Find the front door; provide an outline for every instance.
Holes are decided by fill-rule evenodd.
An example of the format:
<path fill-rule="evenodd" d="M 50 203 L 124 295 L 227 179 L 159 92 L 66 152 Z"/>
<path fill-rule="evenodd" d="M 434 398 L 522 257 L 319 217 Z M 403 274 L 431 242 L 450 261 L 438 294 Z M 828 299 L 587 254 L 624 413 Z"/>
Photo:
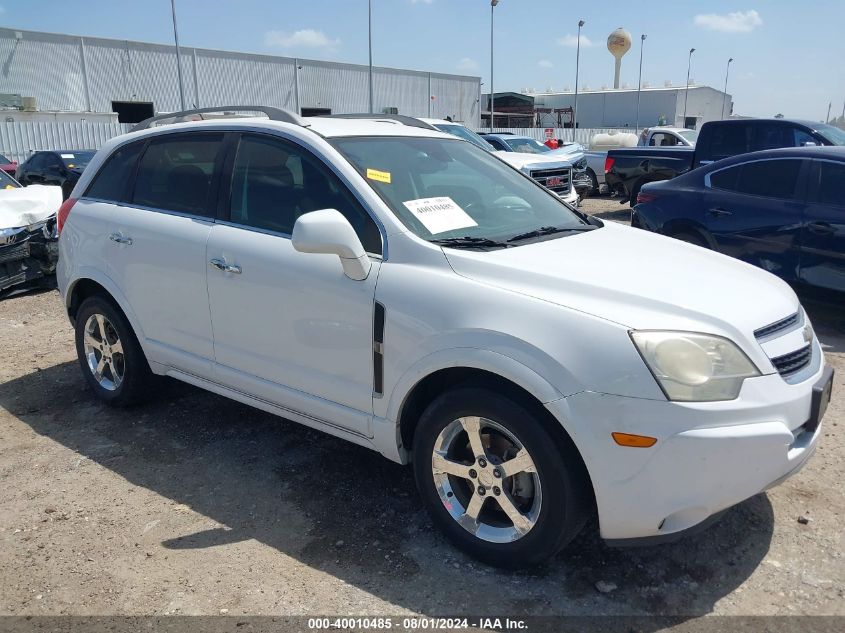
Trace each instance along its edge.
<path fill-rule="evenodd" d="M 216 381 L 320 421 L 368 436 L 373 394 L 373 324 L 374 296 L 381 255 L 381 236 L 375 223 L 355 198 L 323 162 L 297 144 L 271 135 L 247 134 L 241 138 L 232 169 L 229 207 L 225 221 L 218 221 L 212 229 L 207 248 L 207 262 L 216 262 L 208 270 L 208 289 L 213 327 Z M 367 279 L 358 282 L 345 276 L 337 256 L 295 252 L 290 237 L 296 219 L 306 212 L 333 207 L 349 219 L 374 261 Z"/>
<path fill-rule="evenodd" d="M 804 206 L 802 187 L 802 171 L 807 162 L 799 159 L 765 159 L 741 164 L 712 172 L 709 178 L 710 187 L 704 206 L 704 223 L 717 242 L 719 251 L 764 269 L 786 280 L 797 280 L 802 211 Z"/>
<path fill-rule="evenodd" d="M 808 203 L 802 227 L 802 243 L 800 273 L 800 280 L 817 287 L 845 292 L 845 186 L 845 163 L 822 160 L 815 160 L 810 173 L 808 192 Z"/>

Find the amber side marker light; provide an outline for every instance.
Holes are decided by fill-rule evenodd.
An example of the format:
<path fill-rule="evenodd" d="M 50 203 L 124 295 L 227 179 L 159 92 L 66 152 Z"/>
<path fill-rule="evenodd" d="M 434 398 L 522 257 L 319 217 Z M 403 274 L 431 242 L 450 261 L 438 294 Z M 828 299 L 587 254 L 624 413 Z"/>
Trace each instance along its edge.
<path fill-rule="evenodd" d="M 624 447 L 647 448 L 652 446 L 657 442 L 657 438 L 646 436 L 637 435 L 617 432 L 613 432 L 612 437 L 617 444 Z"/>

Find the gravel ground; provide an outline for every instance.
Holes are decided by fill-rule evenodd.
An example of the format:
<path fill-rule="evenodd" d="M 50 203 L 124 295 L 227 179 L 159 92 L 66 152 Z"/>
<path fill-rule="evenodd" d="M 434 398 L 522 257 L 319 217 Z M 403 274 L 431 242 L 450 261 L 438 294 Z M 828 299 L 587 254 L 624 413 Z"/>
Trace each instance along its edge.
<path fill-rule="evenodd" d="M 831 307 L 808 305 L 837 376 L 819 450 L 804 471 L 777 488 L 742 503 L 706 532 L 671 546 L 631 549 L 606 548 L 591 525 L 554 562 L 531 572 L 509 573 L 482 567 L 447 544 L 420 509 L 410 470 L 387 461 L 377 454 L 186 385 L 166 382 L 154 403 L 124 412 L 100 405 L 85 386 L 75 359 L 71 330 L 55 290 L 0 300 L 0 345 L 5 357 L 0 373 L 0 615 L 329 614 L 624 615 L 785 614 L 845 614 L 845 566 L 843 562 L 845 374 L 845 314 Z M 585 210 L 623 222 L 630 209 L 612 201 L 586 200 Z"/>

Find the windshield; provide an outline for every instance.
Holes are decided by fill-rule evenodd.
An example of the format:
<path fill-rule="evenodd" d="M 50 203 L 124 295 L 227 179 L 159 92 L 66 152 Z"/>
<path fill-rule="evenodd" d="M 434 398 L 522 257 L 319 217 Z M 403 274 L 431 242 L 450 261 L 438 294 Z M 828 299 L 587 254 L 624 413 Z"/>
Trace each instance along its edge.
<path fill-rule="evenodd" d="M 834 145 L 845 145 L 845 131 L 833 126 L 825 124 L 817 124 L 815 128 L 817 132 Z"/>
<path fill-rule="evenodd" d="M 435 124 L 435 127 L 441 131 L 448 133 L 465 140 L 489 152 L 495 151 L 494 147 L 479 135 L 465 127 L 460 125 Z"/>
<path fill-rule="evenodd" d="M 13 162 L 13 161 L 10 160 L 5 156 L 1 154 L 0 155 L 0 164 L 9 164 Z"/>
<path fill-rule="evenodd" d="M 503 138 L 504 142 L 515 152 L 539 154 L 552 151 L 549 147 L 536 140 L 529 138 Z"/>
<path fill-rule="evenodd" d="M 334 139 L 333 144 L 361 174 L 395 214 L 410 230 L 423 239 L 439 242 L 451 238 L 487 239 L 498 243 L 481 247 L 515 246 L 521 242 L 506 242 L 527 232 L 553 227 L 561 232 L 595 229 L 554 195 L 492 155 L 468 143 L 447 139 L 404 137 L 356 137 Z M 538 234 L 529 237 L 540 239 Z M 469 244 L 454 244 L 465 247 Z"/>
<path fill-rule="evenodd" d="M 677 133 L 690 143 L 694 145 L 696 143 L 699 132 L 695 130 L 682 130 Z"/>
<path fill-rule="evenodd" d="M 94 156 L 96 152 L 80 151 L 68 151 L 64 152 L 60 152 L 60 156 L 65 165 L 69 169 L 74 169 L 83 170 Z"/>
<path fill-rule="evenodd" d="M 4 189 L 15 188 L 19 187 L 20 185 L 4 171 L 0 170 L 0 189 Z"/>

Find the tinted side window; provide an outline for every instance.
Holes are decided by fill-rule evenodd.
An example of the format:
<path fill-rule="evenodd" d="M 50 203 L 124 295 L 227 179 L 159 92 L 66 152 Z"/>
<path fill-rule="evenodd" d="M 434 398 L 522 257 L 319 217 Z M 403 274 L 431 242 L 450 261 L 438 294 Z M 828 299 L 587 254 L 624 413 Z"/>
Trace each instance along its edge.
<path fill-rule="evenodd" d="M 784 199 L 790 199 L 794 198 L 796 186 L 800 172 L 801 160 L 761 160 L 742 165 L 736 189 L 740 193 Z"/>
<path fill-rule="evenodd" d="M 223 135 L 194 133 L 187 135 L 164 136 L 152 140 L 141 158 L 132 198 L 135 204 L 196 215 L 209 215 L 211 185 L 216 160 L 222 145 Z"/>
<path fill-rule="evenodd" d="M 61 169 L 63 165 L 60 159 L 55 154 L 51 153 L 46 153 L 42 155 L 42 159 L 43 163 L 42 167 L 46 169 Z"/>
<path fill-rule="evenodd" d="M 798 147 L 810 144 L 817 146 L 822 144 L 816 138 L 809 133 L 803 130 L 796 128 L 793 131 L 793 135 L 794 145 Z"/>
<path fill-rule="evenodd" d="M 740 170 L 739 166 L 717 171 L 712 173 L 710 178 L 711 186 L 715 188 L 724 190 L 735 191 Z"/>
<path fill-rule="evenodd" d="M 771 123 L 758 123 L 756 126 L 756 137 L 754 143 L 754 149 L 758 150 L 773 149 L 794 146 L 794 141 L 793 128 L 786 125 Z"/>
<path fill-rule="evenodd" d="M 725 125 L 715 125 L 711 136 L 710 151 L 710 158 L 716 160 L 726 157 L 749 152 L 752 146 L 752 127 L 748 124 L 727 124 Z"/>
<path fill-rule="evenodd" d="M 332 208 L 337 210 L 349 220 L 367 252 L 378 254 L 382 253 L 380 233 L 375 223 L 336 176 L 328 170 L 324 164 L 296 145 L 268 137 L 244 135 L 239 145 L 233 168 L 230 210 L 230 221 L 243 225 L 290 235 L 298 217 L 310 211 Z"/>
<path fill-rule="evenodd" d="M 26 169 L 35 170 L 42 169 L 44 166 L 44 158 L 45 154 L 41 153 L 37 153 L 32 156 L 25 164 Z"/>
<path fill-rule="evenodd" d="M 136 164 L 140 153 L 143 147 L 143 143 L 133 143 L 119 148 L 112 153 L 95 177 L 85 194 L 87 197 L 118 202 L 124 200 L 128 189 L 134 176 Z"/>
<path fill-rule="evenodd" d="M 845 164 L 820 161 L 818 175 L 819 173 L 818 192 L 816 200 L 821 203 L 845 207 L 845 168 Z"/>

